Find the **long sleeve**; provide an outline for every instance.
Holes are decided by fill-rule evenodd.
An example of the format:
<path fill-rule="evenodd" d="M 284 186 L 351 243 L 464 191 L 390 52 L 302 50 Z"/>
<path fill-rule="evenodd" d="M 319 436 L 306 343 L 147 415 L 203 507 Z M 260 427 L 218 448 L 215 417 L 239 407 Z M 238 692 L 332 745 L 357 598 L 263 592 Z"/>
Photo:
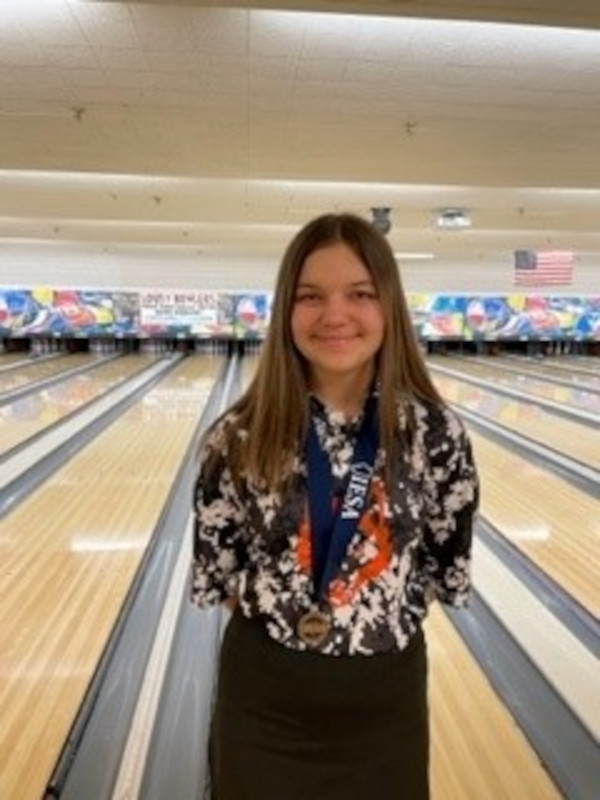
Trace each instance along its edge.
<path fill-rule="evenodd" d="M 222 454 L 208 475 L 205 464 L 206 460 L 202 463 L 194 494 L 194 519 L 191 600 L 201 606 L 219 603 L 236 592 L 238 572 L 246 563 L 246 549 L 244 537 L 245 509 L 236 492 L 226 459 Z"/>
<path fill-rule="evenodd" d="M 457 606 L 465 605 L 468 601 L 471 587 L 470 573 L 473 518 L 479 502 L 479 484 L 470 441 L 461 422 L 453 412 L 446 408 L 425 435 L 425 442 L 428 465 L 425 489 L 426 522 L 420 555 L 421 565 L 428 578 L 428 591 L 444 603 Z"/>

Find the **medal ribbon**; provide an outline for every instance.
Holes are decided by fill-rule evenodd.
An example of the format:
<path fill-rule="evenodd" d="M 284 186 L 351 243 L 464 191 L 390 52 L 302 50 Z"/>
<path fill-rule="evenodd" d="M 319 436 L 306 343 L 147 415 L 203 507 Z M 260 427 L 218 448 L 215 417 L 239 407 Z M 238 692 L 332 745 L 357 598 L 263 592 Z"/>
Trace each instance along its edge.
<path fill-rule="evenodd" d="M 366 504 L 378 446 L 378 426 L 375 398 L 371 397 L 367 402 L 364 416 L 355 446 L 349 478 L 342 503 L 336 514 L 332 507 L 332 495 L 333 479 L 329 456 L 321 447 L 313 420 L 310 426 L 307 439 L 306 454 L 308 470 L 307 482 L 313 557 L 313 575 L 318 602 L 325 598 L 328 586 L 341 564 Z"/>

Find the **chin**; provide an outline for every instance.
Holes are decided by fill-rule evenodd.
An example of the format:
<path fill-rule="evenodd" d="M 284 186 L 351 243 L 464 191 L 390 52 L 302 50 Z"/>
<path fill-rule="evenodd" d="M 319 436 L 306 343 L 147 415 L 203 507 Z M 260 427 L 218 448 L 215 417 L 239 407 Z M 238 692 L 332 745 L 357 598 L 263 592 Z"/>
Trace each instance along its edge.
<path fill-rule="evenodd" d="M 344 375 L 350 373 L 358 373 L 368 368 L 371 360 L 360 360 L 345 358 L 339 356 L 334 358 L 314 360 L 314 367 L 322 369 L 334 374 Z"/>

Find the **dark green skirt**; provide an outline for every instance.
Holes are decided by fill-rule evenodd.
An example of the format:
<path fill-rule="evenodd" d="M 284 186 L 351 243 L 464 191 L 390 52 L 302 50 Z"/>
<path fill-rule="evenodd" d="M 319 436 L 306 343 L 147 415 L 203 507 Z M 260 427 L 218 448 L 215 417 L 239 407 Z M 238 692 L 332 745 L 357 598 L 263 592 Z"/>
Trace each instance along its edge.
<path fill-rule="evenodd" d="M 426 650 L 422 631 L 414 636 L 405 651 L 372 656 L 337 657 L 289 650 L 270 639 L 261 621 L 246 620 L 238 610 L 226 628 L 220 659 L 218 689 L 211 730 L 210 752 L 211 800 L 428 800 L 428 717 L 426 693 Z"/>

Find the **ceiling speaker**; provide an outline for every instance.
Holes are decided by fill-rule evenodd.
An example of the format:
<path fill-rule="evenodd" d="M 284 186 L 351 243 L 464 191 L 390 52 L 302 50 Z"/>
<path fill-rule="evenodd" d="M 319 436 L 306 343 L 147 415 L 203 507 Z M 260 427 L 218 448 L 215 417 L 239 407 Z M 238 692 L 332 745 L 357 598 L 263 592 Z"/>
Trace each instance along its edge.
<path fill-rule="evenodd" d="M 380 232 L 385 235 L 391 230 L 392 223 L 390 217 L 391 208 L 387 207 L 373 207 L 371 210 L 373 219 L 372 220 L 373 226 Z"/>

